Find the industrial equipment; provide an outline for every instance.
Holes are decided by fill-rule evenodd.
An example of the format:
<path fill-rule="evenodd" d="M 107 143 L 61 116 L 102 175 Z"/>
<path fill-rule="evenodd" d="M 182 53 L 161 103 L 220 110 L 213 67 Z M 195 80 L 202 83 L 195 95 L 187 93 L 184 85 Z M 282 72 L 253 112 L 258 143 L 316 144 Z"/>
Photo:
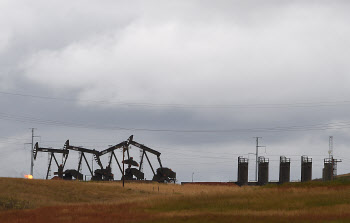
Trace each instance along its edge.
<path fill-rule="evenodd" d="M 311 181 L 312 179 L 312 158 L 310 158 L 307 156 L 301 156 L 301 182 Z"/>
<path fill-rule="evenodd" d="M 149 164 L 154 175 L 152 180 L 154 181 L 161 182 L 174 182 L 175 184 L 176 178 L 176 173 L 170 169 L 162 166 L 162 164 L 160 158 L 161 153 L 148 147 L 137 142 L 133 140 L 133 135 L 131 135 L 127 141 L 127 144 L 135 146 L 143 150 L 139 167 L 139 172 L 142 167 L 143 163 L 143 159 L 145 156 Z M 148 157 L 147 152 L 156 155 L 160 166 L 155 172 L 151 163 Z"/>
<path fill-rule="evenodd" d="M 286 158 L 285 156 L 280 156 L 280 167 L 279 178 L 279 182 L 280 184 L 288 182 L 290 182 L 290 158 Z"/>
<path fill-rule="evenodd" d="M 78 180 L 83 180 L 83 174 L 82 174 L 78 171 L 74 169 L 67 169 L 69 170 L 65 170 L 63 173 L 63 179 L 66 180 L 72 180 L 73 178 L 73 177 Z"/>
<path fill-rule="evenodd" d="M 237 184 L 241 186 L 243 185 L 247 185 L 248 183 L 248 158 L 244 158 L 241 156 L 239 156 L 238 159 L 238 169 Z"/>
<path fill-rule="evenodd" d="M 339 159 L 334 159 L 333 156 L 330 158 L 325 158 L 324 161 L 323 176 L 322 174 L 323 181 L 330 181 L 334 180 L 334 179 L 337 175 L 337 165 L 340 161 L 341 162 L 343 161 Z"/>
<path fill-rule="evenodd" d="M 145 156 L 153 173 L 153 181 L 162 182 L 176 182 L 176 173 L 169 168 L 163 167 L 160 158 L 161 153 L 137 142 L 133 140 L 133 134 L 127 140 L 110 147 L 102 151 L 98 151 L 94 149 L 89 149 L 77 146 L 71 146 L 69 140 L 66 141 L 63 149 L 41 148 L 36 144 L 34 152 L 34 157 L 35 159 L 38 151 L 50 153 L 48 172 L 50 171 L 52 158 L 54 159 L 58 168 L 58 172 L 55 172 L 59 178 L 70 180 L 74 178 L 77 179 L 82 180 L 83 176 L 81 172 L 82 160 L 84 159 L 91 175 L 91 180 L 101 181 L 107 181 L 114 180 L 114 176 L 112 172 L 112 166 L 111 166 L 113 159 L 117 162 L 122 178 L 129 180 L 144 180 L 144 174 L 142 170 L 143 161 Z M 69 150 L 77 151 L 80 153 L 79 157 L 78 166 L 77 170 L 71 169 L 64 171 L 65 164 L 68 158 Z M 127 152 L 127 159 L 123 160 L 123 165 L 127 163 L 128 167 L 124 173 L 115 153 L 115 149 L 123 149 L 123 153 Z M 138 147 L 142 152 L 140 164 L 137 163 L 129 153 L 130 146 Z M 93 171 L 88 162 L 85 153 L 93 154 L 94 159 L 100 168 Z M 148 153 L 156 155 L 159 163 L 160 167 L 155 171 L 148 157 Z M 106 168 L 103 167 L 100 157 L 106 154 L 110 154 Z M 62 153 L 65 161 L 61 164 L 58 163 L 54 153 Z M 49 174 L 47 174 L 47 179 Z"/>
<path fill-rule="evenodd" d="M 99 177 L 94 178 L 94 180 L 104 180 L 102 179 L 109 180 L 114 180 L 114 176 L 112 173 L 112 166 L 111 168 L 113 158 L 114 158 L 118 166 L 122 176 L 123 176 L 123 171 L 121 166 L 116 156 L 114 151 L 117 149 L 121 149 L 122 148 L 126 149 L 127 147 L 127 142 L 125 141 L 122 142 L 116 145 L 110 147 L 98 153 L 98 155 L 97 156 L 100 161 L 100 156 L 110 153 L 108 164 L 106 168 L 107 169 L 102 169 L 98 170 L 98 175 L 94 174 L 97 176 L 102 174 L 101 179 Z M 129 155 L 129 151 L 127 149 L 127 151 Z"/>
<path fill-rule="evenodd" d="M 54 159 L 58 169 L 58 170 L 59 171 L 54 173 L 57 174 L 59 178 L 63 178 L 63 171 L 67 158 L 68 158 L 69 152 L 67 149 L 59 149 L 47 148 L 39 147 L 38 142 L 37 142 L 34 147 L 33 153 L 34 155 L 34 160 L 36 160 L 38 151 L 39 152 L 48 152 L 50 155 L 47 172 L 46 177 L 46 179 L 48 179 L 51 168 L 52 159 Z M 64 160 L 62 164 L 59 164 L 56 158 L 55 153 L 59 153 L 63 155 L 63 160 Z"/>
<path fill-rule="evenodd" d="M 259 171 L 258 172 L 258 185 L 264 185 L 268 183 L 269 175 L 269 159 L 262 156 L 259 156 L 258 161 L 259 161 L 258 164 Z"/>
<path fill-rule="evenodd" d="M 92 170 L 86 158 L 85 153 L 89 153 L 94 155 L 94 158 L 96 162 L 100 167 L 102 170 L 103 168 L 103 167 L 99 157 L 99 151 L 98 151 L 94 149 L 93 150 L 84 148 L 82 147 L 74 146 L 70 145 L 69 140 L 67 140 L 65 144 L 65 149 L 70 150 L 72 150 L 80 152 L 80 155 L 78 164 L 77 173 L 73 171 L 70 171 L 69 174 L 71 174 L 73 176 L 81 177 L 79 176 L 83 157 L 92 177 L 93 179 L 94 177 L 94 175 Z M 78 179 L 80 178 L 75 178 Z"/>
<path fill-rule="evenodd" d="M 114 175 L 112 173 L 111 167 L 108 166 L 104 169 L 96 169 L 94 172 L 94 176 L 92 176 L 91 180 L 96 181 L 113 181 L 114 179 Z"/>

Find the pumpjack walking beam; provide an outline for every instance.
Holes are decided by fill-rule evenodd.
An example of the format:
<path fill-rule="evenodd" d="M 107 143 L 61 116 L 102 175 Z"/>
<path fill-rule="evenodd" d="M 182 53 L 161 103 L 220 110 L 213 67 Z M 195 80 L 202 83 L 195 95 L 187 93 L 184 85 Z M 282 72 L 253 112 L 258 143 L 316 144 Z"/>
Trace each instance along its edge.
<path fill-rule="evenodd" d="M 36 160 L 37 154 L 39 152 L 46 152 L 50 153 L 50 160 L 48 165 L 47 176 L 46 174 L 46 179 L 48 179 L 49 172 L 51 167 L 52 159 L 53 158 L 58 168 L 60 166 L 55 156 L 55 153 L 59 153 L 63 154 L 64 159 L 64 163 L 62 165 L 63 169 L 64 168 L 66 161 L 68 157 L 69 151 L 66 149 L 57 149 L 49 148 L 39 147 L 38 142 L 37 142 L 34 147 L 33 154 L 34 152 L 34 160 Z"/>
<path fill-rule="evenodd" d="M 93 175 L 92 169 L 91 169 L 89 164 L 85 156 L 85 153 L 89 153 L 94 155 L 95 160 L 97 163 L 101 168 L 102 169 L 103 167 L 99 157 L 99 151 L 98 151 L 94 149 L 89 149 L 81 147 L 75 146 L 70 145 L 69 140 L 67 140 L 65 144 L 65 148 L 69 150 L 72 150 L 81 152 L 81 154 L 78 165 L 78 173 L 80 168 L 80 167 L 82 163 L 82 159 L 84 158 L 85 162 L 88 167 L 89 171 L 91 174 L 92 177 Z"/>

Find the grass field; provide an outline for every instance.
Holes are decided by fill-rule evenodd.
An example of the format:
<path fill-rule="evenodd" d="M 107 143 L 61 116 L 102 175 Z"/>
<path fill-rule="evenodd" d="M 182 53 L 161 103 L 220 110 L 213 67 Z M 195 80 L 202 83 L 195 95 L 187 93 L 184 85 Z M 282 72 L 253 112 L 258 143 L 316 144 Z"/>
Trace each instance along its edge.
<path fill-rule="evenodd" d="M 127 183 L 123 189 L 121 183 L 111 182 L 106 183 L 44 180 L 33 180 L 6 178 L 0 178 L 0 222 L 72 222 L 76 223 L 95 222 L 198 222 L 202 223 L 209 222 L 350 222 L 350 179 L 344 178 L 330 183 L 316 182 L 278 185 L 269 185 L 262 187 L 236 187 L 228 186 L 178 185 Z"/>

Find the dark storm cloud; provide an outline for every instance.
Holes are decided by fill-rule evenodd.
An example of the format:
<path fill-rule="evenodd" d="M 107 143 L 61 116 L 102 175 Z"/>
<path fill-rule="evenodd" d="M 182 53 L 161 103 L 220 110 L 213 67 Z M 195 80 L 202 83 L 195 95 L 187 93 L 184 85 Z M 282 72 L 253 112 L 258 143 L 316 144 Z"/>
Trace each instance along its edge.
<path fill-rule="evenodd" d="M 42 137 L 42 143 L 49 146 L 60 147 L 67 138 L 86 146 L 101 149 L 125 139 L 133 133 L 140 142 L 159 149 L 165 162 L 178 171 L 180 179 L 185 180 L 191 175 L 186 172 L 189 168 L 197 171 L 201 180 L 220 180 L 235 179 L 235 161 L 238 155 L 254 152 L 254 136 L 263 136 L 263 142 L 268 146 L 266 156 L 282 154 L 300 155 L 307 154 L 314 155 L 327 154 L 328 135 L 335 135 L 337 155 L 346 160 L 350 154 L 346 151 L 349 135 L 347 125 L 349 109 L 348 103 L 341 102 L 331 106 L 299 106 L 299 102 L 309 103 L 343 101 L 347 100 L 350 68 L 348 61 L 350 54 L 349 4 L 345 1 L 269 1 L 262 3 L 255 1 L 182 1 L 170 2 L 158 1 L 138 2 L 131 4 L 118 1 L 77 1 L 73 3 L 38 1 L 31 3 L 16 1 L 2 1 L 0 9 L 0 91 L 21 93 L 68 99 L 64 100 L 42 99 L 1 94 L 1 137 L 9 137 L 0 143 L 4 158 L 1 176 L 18 176 L 27 170 L 28 158 L 23 153 L 23 144 L 29 136 L 28 128 L 35 126 Z M 229 132 L 196 133 L 192 132 L 145 131 L 119 130 L 115 127 L 155 130 L 233 130 Z M 314 131 L 314 125 L 339 122 L 334 128 L 328 125 L 322 130 Z M 118 102 L 152 104 L 153 106 L 124 106 Z M 268 106 L 256 108 L 256 104 L 292 104 L 285 107 Z M 298 129 L 257 130 L 292 126 L 305 126 Z M 18 156 L 16 168 L 8 169 L 8 162 Z M 38 174 L 44 174 L 40 165 L 45 166 L 45 161 L 41 161 L 37 168 Z M 346 173 L 349 167 L 345 162 L 339 170 Z M 59 121 L 65 124 L 52 125 L 48 121 Z M 217 108 L 223 105 L 227 107 L 235 104 L 236 108 Z M 215 165 L 214 170 L 206 170 L 208 165 Z M 180 106 L 164 106 L 164 104 L 180 104 Z M 87 128 L 75 128 L 82 123 Z M 320 168 L 314 173 L 320 175 Z M 297 179 L 297 169 L 293 176 Z"/>

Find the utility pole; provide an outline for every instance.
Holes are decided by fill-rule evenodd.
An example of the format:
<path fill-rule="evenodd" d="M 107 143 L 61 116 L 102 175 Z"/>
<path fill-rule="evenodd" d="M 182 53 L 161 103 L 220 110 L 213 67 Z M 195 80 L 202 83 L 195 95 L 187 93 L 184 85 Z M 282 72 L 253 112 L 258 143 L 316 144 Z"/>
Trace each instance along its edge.
<path fill-rule="evenodd" d="M 193 182 L 193 178 L 194 172 L 192 172 L 192 184 Z"/>
<path fill-rule="evenodd" d="M 34 159 L 34 128 L 30 129 L 32 130 L 32 134 L 31 147 L 31 162 L 30 175 L 34 176 L 33 175 Z"/>
<path fill-rule="evenodd" d="M 256 154 L 255 152 L 256 158 L 256 166 L 255 177 L 255 181 L 258 181 L 258 149 L 261 147 L 267 147 L 265 146 L 259 146 L 259 139 L 263 138 L 261 137 L 253 137 L 256 138 Z"/>
<path fill-rule="evenodd" d="M 94 171 L 93 167 L 94 159 L 94 155 L 92 153 L 92 158 L 91 167 L 93 173 Z M 91 175 L 91 177 L 92 177 L 92 176 Z"/>
<path fill-rule="evenodd" d="M 31 146 L 31 162 L 30 171 L 30 175 L 34 176 L 33 175 L 34 161 L 34 137 L 38 137 L 40 136 L 35 136 L 34 133 L 34 129 L 36 128 L 31 128 L 32 133 Z"/>
<path fill-rule="evenodd" d="M 123 147 L 123 189 L 124 187 L 125 175 L 124 164 L 125 166 L 124 160 L 125 162 L 125 147 Z"/>

